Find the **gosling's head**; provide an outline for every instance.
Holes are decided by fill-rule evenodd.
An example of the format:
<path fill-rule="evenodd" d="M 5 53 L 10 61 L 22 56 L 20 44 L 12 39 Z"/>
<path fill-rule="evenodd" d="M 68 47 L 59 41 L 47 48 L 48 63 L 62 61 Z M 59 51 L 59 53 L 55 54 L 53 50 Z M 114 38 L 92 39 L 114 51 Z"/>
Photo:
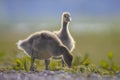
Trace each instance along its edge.
<path fill-rule="evenodd" d="M 62 56 L 63 54 L 63 59 L 65 63 L 66 63 L 69 68 L 71 68 L 72 64 L 73 57 L 70 53 L 68 49 L 64 46 L 61 48 L 63 53 Z"/>
<path fill-rule="evenodd" d="M 72 66 L 72 63 L 73 57 L 70 53 L 70 55 L 64 59 L 69 68 L 73 67 Z"/>
<path fill-rule="evenodd" d="M 66 22 L 67 23 L 71 21 L 71 14 L 68 12 L 63 12 L 62 16 L 63 22 Z"/>

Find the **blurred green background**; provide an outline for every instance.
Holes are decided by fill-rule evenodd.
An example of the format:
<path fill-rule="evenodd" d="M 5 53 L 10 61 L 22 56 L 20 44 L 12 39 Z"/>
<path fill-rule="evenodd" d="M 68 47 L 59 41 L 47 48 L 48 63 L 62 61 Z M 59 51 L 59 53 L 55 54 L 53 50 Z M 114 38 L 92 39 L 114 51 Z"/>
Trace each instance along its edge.
<path fill-rule="evenodd" d="M 20 0 L 22 1 L 14 0 L 10 0 L 12 1 L 6 0 L 1 0 L 0 3 L 0 67 L 11 65 L 17 57 L 24 54 L 23 52 L 17 49 L 16 42 L 21 39 L 23 39 L 27 37 L 31 34 L 37 31 L 45 30 L 56 31 L 54 30 L 59 30 L 61 26 L 61 16 L 62 12 L 67 11 L 71 13 L 72 20 L 69 27 L 70 31 L 76 42 L 76 47 L 72 53 L 74 55 L 79 55 L 83 56 L 87 53 L 89 55 L 93 62 L 99 64 L 100 60 L 105 59 L 107 55 L 110 51 L 114 53 L 114 60 L 118 65 L 120 62 L 120 12 L 120 4 L 119 6 L 120 1 L 118 0 L 112 1 L 114 0 L 90 0 L 92 1 L 86 0 L 78 0 L 76 1 L 72 0 L 68 2 L 63 0 L 59 1 L 60 0 L 53 1 L 43 0 L 45 1 L 40 0 L 36 0 L 36 1 L 32 0 L 28 1 Z"/>

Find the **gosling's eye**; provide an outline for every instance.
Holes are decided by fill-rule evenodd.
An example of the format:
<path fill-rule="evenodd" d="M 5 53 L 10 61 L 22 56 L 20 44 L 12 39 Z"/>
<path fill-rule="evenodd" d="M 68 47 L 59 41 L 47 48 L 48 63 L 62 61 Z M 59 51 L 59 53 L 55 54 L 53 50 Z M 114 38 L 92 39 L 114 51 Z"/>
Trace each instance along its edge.
<path fill-rule="evenodd" d="M 65 18 L 68 16 L 64 15 Z"/>

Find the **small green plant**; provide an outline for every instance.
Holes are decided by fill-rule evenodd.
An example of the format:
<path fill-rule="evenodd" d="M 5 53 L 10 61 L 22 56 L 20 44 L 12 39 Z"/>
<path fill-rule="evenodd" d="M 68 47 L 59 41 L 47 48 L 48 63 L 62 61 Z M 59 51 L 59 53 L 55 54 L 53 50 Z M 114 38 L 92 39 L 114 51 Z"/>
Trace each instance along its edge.
<path fill-rule="evenodd" d="M 50 70 L 56 71 L 57 70 L 63 70 L 67 72 L 70 72 L 75 74 L 80 73 L 86 74 L 86 72 L 88 76 L 92 73 L 97 73 L 103 75 L 109 74 L 112 75 L 118 73 L 116 72 L 120 72 L 120 65 L 116 65 L 114 61 L 114 55 L 112 52 L 108 53 L 107 60 L 101 60 L 101 61 L 100 65 L 95 65 L 97 64 L 92 63 L 92 61 L 89 56 L 88 54 L 84 55 L 83 57 L 76 55 L 74 55 L 73 65 L 72 68 L 69 68 L 66 66 L 63 68 L 62 69 L 61 60 L 57 61 L 56 60 L 52 60 L 51 59 L 50 64 L 49 66 Z M 12 69 L 16 70 L 20 70 L 29 71 L 30 63 L 30 58 L 25 56 L 24 56 L 17 58 L 15 61 L 15 65 L 12 66 Z M 40 65 L 39 60 L 36 60 L 35 63 L 36 63 L 35 67 L 40 69 L 41 71 L 41 67 L 43 70 L 45 65 L 44 64 L 43 66 L 44 62 L 41 64 Z"/>
<path fill-rule="evenodd" d="M 89 72 L 96 73 L 100 73 L 100 70 L 96 64 L 90 64 L 87 68 Z"/>
<path fill-rule="evenodd" d="M 73 66 L 77 66 L 81 65 L 81 61 L 82 57 L 79 55 L 75 55 L 73 59 Z"/>
<path fill-rule="evenodd" d="M 30 59 L 27 57 L 23 57 L 21 58 L 17 58 L 15 61 L 15 65 L 14 65 L 11 67 L 15 70 L 22 70 L 29 71 Z"/>
<path fill-rule="evenodd" d="M 88 72 L 88 67 L 91 63 L 92 62 L 91 59 L 90 59 L 88 54 L 86 54 L 82 57 L 77 55 L 78 56 L 74 56 L 74 58 L 72 70 L 73 73 L 80 73 L 78 72 L 84 73 Z"/>
<path fill-rule="evenodd" d="M 91 64 L 92 60 L 91 62 L 91 59 L 90 59 L 88 54 L 85 54 L 85 55 L 81 61 L 80 63 L 83 65 L 87 66 Z"/>
<path fill-rule="evenodd" d="M 105 69 L 108 69 L 109 67 L 108 61 L 104 60 L 102 60 L 101 63 L 101 67 Z"/>
<path fill-rule="evenodd" d="M 62 69 L 61 61 L 62 60 L 58 61 L 51 60 L 49 67 L 50 67 L 50 70 L 58 70 Z"/>
<path fill-rule="evenodd" d="M 87 67 L 84 65 L 80 65 L 78 68 L 81 73 L 86 73 L 87 71 Z"/>
<path fill-rule="evenodd" d="M 114 59 L 113 61 L 114 57 L 114 55 L 111 51 L 109 54 L 108 52 L 108 61 L 106 60 L 102 60 L 101 63 L 101 67 L 105 70 L 109 72 L 111 74 L 117 74 L 115 73 L 120 72 L 120 66 L 115 64 Z"/>
<path fill-rule="evenodd" d="M 85 54 L 84 57 L 82 57 L 78 55 L 74 56 L 73 66 L 77 66 L 82 65 L 89 66 L 87 65 L 91 64 L 92 60 L 91 62 L 91 59 L 90 59 L 88 54 Z"/>
<path fill-rule="evenodd" d="M 16 65 L 12 66 L 14 70 L 23 70 L 24 68 L 22 62 L 18 59 L 15 60 L 15 64 Z"/>

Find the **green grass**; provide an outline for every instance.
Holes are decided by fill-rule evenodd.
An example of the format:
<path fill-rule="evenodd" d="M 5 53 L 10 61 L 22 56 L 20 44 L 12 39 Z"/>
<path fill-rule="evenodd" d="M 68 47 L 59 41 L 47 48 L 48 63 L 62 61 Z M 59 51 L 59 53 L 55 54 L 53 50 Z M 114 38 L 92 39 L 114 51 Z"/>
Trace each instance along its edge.
<path fill-rule="evenodd" d="M 113 60 L 114 60 L 114 56 L 115 56 L 112 52 L 108 53 L 108 55 L 106 55 L 106 59 L 100 61 L 102 62 L 99 64 L 97 64 L 93 63 L 87 53 L 84 57 L 76 56 L 78 55 L 74 56 L 74 57 L 72 68 L 67 68 L 67 66 L 66 66 L 63 68 L 61 64 L 61 61 L 51 60 L 51 62 L 49 66 L 50 70 L 56 71 L 58 70 L 62 70 L 76 74 L 79 73 L 87 73 L 89 75 L 92 73 L 97 73 L 103 75 L 115 75 L 120 72 L 120 65 L 116 64 Z M 17 70 L 15 71 L 22 70 L 27 72 L 29 71 L 30 63 L 30 58 L 24 55 L 24 56 L 16 58 L 13 65 L 12 64 L 9 68 L 5 67 L 9 70 L 11 69 L 13 70 Z M 44 62 L 36 60 L 35 62 L 35 66 L 36 70 L 39 70 L 40 71 L 44 70 Z M 107 59 L 109 60 L 106 60 Z"/>

